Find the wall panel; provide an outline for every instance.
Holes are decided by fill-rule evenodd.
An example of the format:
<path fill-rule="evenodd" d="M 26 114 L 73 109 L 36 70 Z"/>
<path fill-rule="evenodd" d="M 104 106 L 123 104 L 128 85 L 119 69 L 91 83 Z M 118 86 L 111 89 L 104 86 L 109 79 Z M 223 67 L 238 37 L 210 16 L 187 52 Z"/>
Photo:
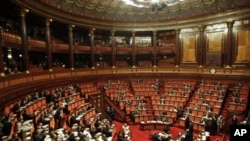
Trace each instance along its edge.
<path fill-rule="evenodd" d="M 239 62 L 250 61 L 250 54 L 249 56 L 250 52 L 250 29 L 239 29 L 237 32 L 236 38 L 237 43 L 236 48 L 236 62 Z"/>
<path fill-rule="evenodd" d="M 192 35 L 188 34 L 190 35 L 182 35 L 181 45 L 182 49 L 182 63 L 193 63 L 197 62 L 196 56 L 198 55 L 196 55 L 197 49 L 197 41 L 198 35 L 196 34 L 190 34 Z"/>
<path fill-rule="evenodd" d="M 221 53 L 223 49 L 224 43 L 224 39 L 223 32 L 214 32 L 212 33 L 207 33 L 207 52 L 210 53 Z"/>

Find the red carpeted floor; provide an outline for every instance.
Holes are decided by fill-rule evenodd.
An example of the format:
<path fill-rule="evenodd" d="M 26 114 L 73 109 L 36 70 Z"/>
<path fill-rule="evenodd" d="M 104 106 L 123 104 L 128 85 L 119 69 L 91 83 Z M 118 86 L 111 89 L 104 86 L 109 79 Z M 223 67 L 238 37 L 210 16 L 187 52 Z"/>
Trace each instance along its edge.
<path fill-rule="evenodd" d="M 158 132 L 160 131 L 158 130 L 142 131 L 139 129 L 139 125 L 129 125 L 132 132 L 132 141 L 152 141 L 151 136 L 153 133 Z M 172 135 L 173 139 L 177 138 L 179 132 L 184 132 L 184 129 L 179 128 L 174 126 L 172 126 L 171 128 L 170 126 L 170 131 Z M 210 141 L 217 141 L 215 140 L 221 141 L 222 137 L 222 135 L 217 135 L 213 136 L 210 136 Z M 119 131 L 121 128 L 123 124 L 123 123 L 117 121 L 113 121 L 113 124 L 117 125 L 116 126 L 116 131 Z M 115 136 L 114 141 L 117 141 L 117 136 Z M 226 141 L 230 139 L 228 138 L 230 137 L 226 136 Z M 196 132 L 195 134 L 194 132 L 194 136 L 197 136 Z"/>

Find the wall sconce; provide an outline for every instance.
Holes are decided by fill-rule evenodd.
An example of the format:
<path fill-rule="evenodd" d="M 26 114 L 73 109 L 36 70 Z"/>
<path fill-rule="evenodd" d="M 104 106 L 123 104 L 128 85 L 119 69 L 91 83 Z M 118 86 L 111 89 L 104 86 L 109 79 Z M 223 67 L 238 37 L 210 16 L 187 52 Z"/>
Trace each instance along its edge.
<path fill-rule="evenodd" d="M 7 57 L 8 59 L 12 59 L 13 55 L 12 57 L 12 52 L 11 48 L 9 48 L 7 53 Z"/>

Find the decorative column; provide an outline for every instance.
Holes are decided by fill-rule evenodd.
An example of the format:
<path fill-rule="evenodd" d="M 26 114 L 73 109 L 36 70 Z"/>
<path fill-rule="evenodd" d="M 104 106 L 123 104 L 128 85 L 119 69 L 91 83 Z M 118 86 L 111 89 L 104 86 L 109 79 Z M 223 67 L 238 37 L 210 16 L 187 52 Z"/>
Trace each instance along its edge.
<path fill-rule="evenodd" d="M 89 32 L 90 32 L 90 43 L 91 57 L 91 63 L 92 69 L 95 69 L 95 53 L 94 38 L 94 34 L 95 28 L 91 28 Z"/>
<path fill-rule="evenodd" d="M 5 76 L 4 66 L 3 51 L 3 29 L 0 25 L 0 74 L 1 76 Z"/>
<path fill-rule="evenodd" d="M 115 30 L 111 30 L 111 43 L 112 57 L 112 68 L 115 68 L 116 64 L 115 63 L 115 56 L 116 52 L 115 47 Z"/>
<path fill-rule="evenodd" d="M 70 63 L 70 67 L 72 71 L 74 68 L 74 52 L 73 37 L 73 28 L 76 26 L 74 25 L 69 25 L 69 51 Z"/>
<path fill-rule="evenodd" d="M 49 71 L 52 71 L 52 51 L 51 38 L 50 27 L 50 23 L 54 20 L 50 19 L 46 19 L 45 25 L 46 23 L 45 32 L 46 43 L 47 55 L 47 66 Z"/>
<path fill-rule="evenodd" d="M 198 47 L 198 58 L 197 58 L 198 60 L 198 64 L 201 69 L 204 65 L 204 58 L 206 54 L 206 51 L 204 47 L 204 25 L 200 25 L 198 26 L 199 30 L 199 34 Z"/>
<path fill-rule="evenodd" d="M 28 44 L 28 40 L 27 31 L 25 17 L 26 13 L 30 12 L 29 11 L 28 9 L 21 9 L 20 16 L 20 26 L 21 36 L 23 51 L 23 67 L 27 74 L 28 72 L 29 74 L 29 59 Z"/>
<path fill-rule="evenodd" d="M 226 58 L 225 56 L 226 62 L 225 60 L 226 66 L 224 67 L 229 68 L 231 68 L 232 62 L 232 33 L 233 33 L 232 29 L 234 22 L 235 21 L 229 21 L 228 23 L 227 21 L 227 26 L 228 30 L 227 39 L 225 48 L 224 52 L 225 50 L 225 54 Z"/>
<path fill-rule="evenodd" d="M 175 38 L 176 42 L 175 53 L 176 51 L 175 56 L 175 67 L 179 67 L 180 59 L 180 50 L 181 52 L 180 47 L 179 41 L 180 43 L 179 39 L 180 29 L 175 29 L 176 38 L 175 36 L 176 40 Z"/>
<path fill-rule="evenodd" d="M 157 36 L 156 38 L 157 31 L 154 30 L 153 33 L 153 67 L 156 68 L 157 66 Z"/>
<path fill-rule="evenodd" d="M 136 68 L 136 52 L 135 39 L 135 33 L 137 32 L 133 31 L 132 32 L 132 68 Z"/>

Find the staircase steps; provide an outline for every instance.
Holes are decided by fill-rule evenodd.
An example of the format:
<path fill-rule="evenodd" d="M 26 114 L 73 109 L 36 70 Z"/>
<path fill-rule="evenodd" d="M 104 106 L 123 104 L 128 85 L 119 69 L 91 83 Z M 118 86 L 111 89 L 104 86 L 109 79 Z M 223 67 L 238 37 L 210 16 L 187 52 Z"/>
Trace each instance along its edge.
<path fill-rule="evenodd" d="M 147 116 L 148 115 L 150 115 L 148 116 L 153 115 L 153 109 L 152 102 L 150 98 L 151 97 L 145 97 L 144 99 L 146 103 Z"/>
<path fill-rule="evenodd" d="M 232 95 L 230 91 L 226 96 L 225 101 L 223 105 L 221 115 L 225 118 L 227 116 L 227 112 L 230 104 Z"/>

